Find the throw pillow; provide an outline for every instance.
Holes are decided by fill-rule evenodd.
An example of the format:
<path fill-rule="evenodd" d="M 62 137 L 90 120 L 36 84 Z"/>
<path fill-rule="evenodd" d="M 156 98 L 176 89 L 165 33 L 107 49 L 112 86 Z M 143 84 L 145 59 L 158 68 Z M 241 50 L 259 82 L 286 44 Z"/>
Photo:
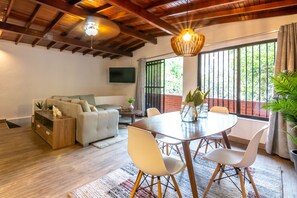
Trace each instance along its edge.
<path fill-rule="evenodd" d="M 85 100 L 89 103 L 87 104 L 96 105 L 95 102 L 95 98 L 94 94 L 91 94 L 87 95 L 80 95 L 80 99 L 83 100 Z"/>
<path fill-rule="evenodd" d="M 89 105 L 87 101 L 85 100 L 81 100 L 80 103 L 83 110 L 83 112 L 91 112 L 90 106 Z"/>
<path fill-rule="evenodd" d="M 97 108 L 93 105 L 90 105 L 90 108 L 92 112 L 98 112 Z"/>
<path fill-rule="evenodd" d="M 62 97 L 61 100 L 62 101 L 67 102 L 71 102 L 71 98 L 66 97 Z"/>

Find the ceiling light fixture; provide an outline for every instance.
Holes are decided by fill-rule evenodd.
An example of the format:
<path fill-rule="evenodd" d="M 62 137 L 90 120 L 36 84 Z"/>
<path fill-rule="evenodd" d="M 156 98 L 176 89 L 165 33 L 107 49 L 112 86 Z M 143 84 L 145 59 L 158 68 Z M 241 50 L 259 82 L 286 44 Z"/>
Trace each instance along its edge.
<path fill-rule="evenodd" d="M 203 47 L 205 41 L 205 37 L 203 34 L 199 34 L 195 33 L 193 29 L 189 28 L 188 11 L 188 0 L 187 1 L 187 11 L 186 15 L 187 21 L 187 27 L 181 31 L 182 32 L 178 35 L 173 37 L 172 36 L 171 43 L 172 48 L 176 55 L 181 56 L 195 56 L 200 52 Z"/>
<path fill-rule="evenodd" d="M 120 29 L 117 24 L 107 19 L 99 17 L 89 16 L 87 18 L 83 28 L 86 35 L 91 37 L 91 49 L 93 49 L 93 39 L 96 38 L 96 40 L 106 40 L 112 38 L 116 36 L 120 33 Z"/>
<path fill-rule="evenodd" d="M 97 35 L 98 31 L 98 24 L 97 24 L 94 22 L 88 21 L 90 22 L 86 22 L 85 29 L 85 33 L 89 36 L 93 36 Z"/>

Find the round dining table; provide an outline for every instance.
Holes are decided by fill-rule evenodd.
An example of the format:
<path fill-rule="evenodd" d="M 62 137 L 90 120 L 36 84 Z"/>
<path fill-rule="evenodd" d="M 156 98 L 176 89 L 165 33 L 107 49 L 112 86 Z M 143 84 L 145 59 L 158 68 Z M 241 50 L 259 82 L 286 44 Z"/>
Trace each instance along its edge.
<path fill-rule="evenodd" d="M 198 191 L 196 185 L 195 176 L 193 168 L 192 160 L 189 143 L 194 140 L 195 140 L 212 135 L 222 133 L 227 148 L 231 148 L 227 135 L 225 131 L 235 126 L 237 122 L 237 116 L 232 114 L 224 114 L 220 113 L 208 112 L 208 116 L 205 118 L 200 118 L 196 121 L 190 122 L 185 122 L 181 120 L 180 112 L 171 112 L 169 113 L 165 113 L 147 118 L 143 119 L 133 123 L 132 126 L 146 130 L 150 131 L 154 135 L 159 134 L 179 140 L 182 142 L 183 149 L 187 168 L 192 191 L 193 197 L 196 198 L 198 197 Z"/>

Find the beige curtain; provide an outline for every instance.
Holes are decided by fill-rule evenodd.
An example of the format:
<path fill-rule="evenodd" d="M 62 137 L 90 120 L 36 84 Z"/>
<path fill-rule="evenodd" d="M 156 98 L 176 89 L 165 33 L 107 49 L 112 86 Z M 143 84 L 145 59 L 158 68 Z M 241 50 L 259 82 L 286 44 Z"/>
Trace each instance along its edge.
<path fill-rule="evenodd" d="M 277 44 L 277 51 L 275 67 L 275 75 L 280 72 L 284 70 L 291 71 L 297 71 L 297 23 L 287 25 L 281 26 L 278 33 Z M 272 154 L 270 153 L 274 153 L 284 158 L 290 158 L 289 154 L 287 138 L 285 133 L 286 129 L 286 123 L 281 116 L 277 113 L 272 113 L 269 119 L 269 128 L 266 141 L 266 152 Z"/>
<path fill-rule="evenodd" d="M 135 108 L 141 110 L 142 112 L 143 117 L 145 113 L 145 96 L 144 92 L 145 84 L 145 73 L 146 59 L 139 59 L 138 66 L 137 80 L 136 89 Z"/>

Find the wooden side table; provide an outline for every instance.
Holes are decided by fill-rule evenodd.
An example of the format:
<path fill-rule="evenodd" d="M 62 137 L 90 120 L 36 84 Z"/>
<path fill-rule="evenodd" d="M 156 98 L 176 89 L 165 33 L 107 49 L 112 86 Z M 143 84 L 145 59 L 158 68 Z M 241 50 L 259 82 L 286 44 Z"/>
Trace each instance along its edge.
<path fill-rule="evenodd" d="M 53 149 L 56 149 L 68 146 L 75 144 L 75 118 L 74 118 L 67 116 L 63 116 L 59 118 L 57 118 L 53 116 L 51 111 L 35 111 L 34 120 L 34 131 L 38 134 L 49 144 L 50 144 Z"/>
<path fill-rule="evenodd" d="M 130 117 L 131 119 L 131 124 L 135 122 L 135 116 L 137 115 L 141 115 L 142 113 L 142 111 L 140 110 L 131 110 L 133 111 L 125 110 L 119 110 L 119 115 L 121 115 L 123 117 Z M 126 122 L 125 124 L 127 124 Z"/>

